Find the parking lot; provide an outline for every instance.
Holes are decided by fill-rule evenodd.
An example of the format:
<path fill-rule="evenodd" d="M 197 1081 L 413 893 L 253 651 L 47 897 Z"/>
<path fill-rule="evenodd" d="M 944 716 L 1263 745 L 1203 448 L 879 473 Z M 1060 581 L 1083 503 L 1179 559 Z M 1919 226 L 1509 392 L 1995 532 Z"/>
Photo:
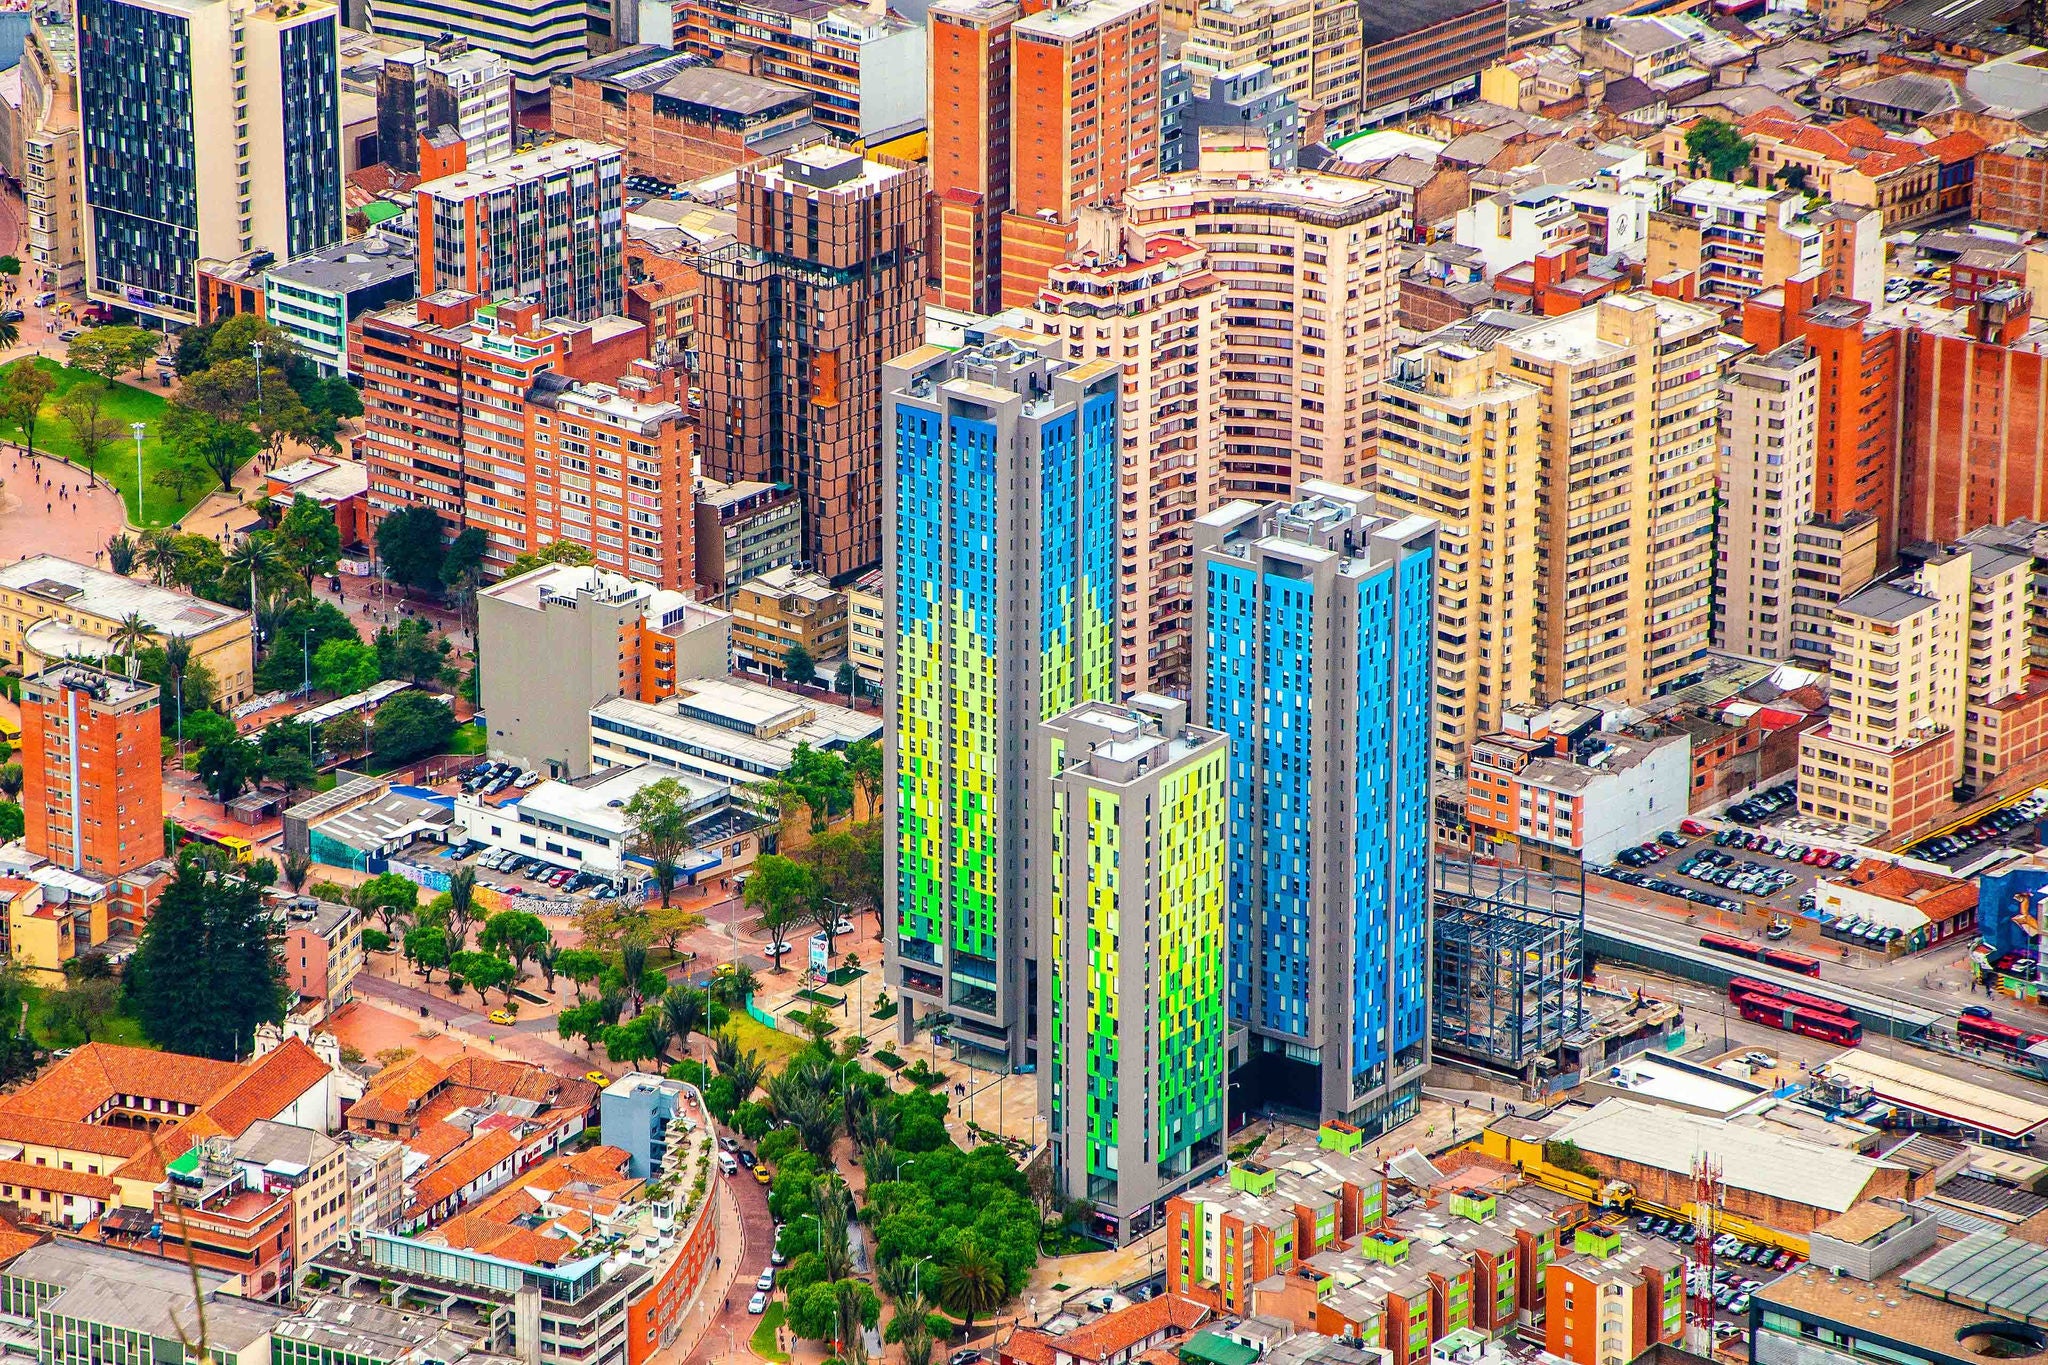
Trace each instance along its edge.
<path fill-rule="evenodd" d="M 2036 849 L 2041 843 L 2039 821 L 2048 811 L 2048 788 L 2035 788 L 1990 811 L 1982 812 L 1963 825 L 1928 836 L 1907 847 L 1907 854 L 1954 869 L 1970 866 L 1991 853 L 2004 848 Z"/>
<path fill-rule="evenodd" d="M 1590 872 L 1712 909 L 1735 912 L 1757 904 L 1786 916 L 1813 913 L 1813 883 L 1820 875 L 1850 870 L 1861 860 L 1856 855 L 1777 836 L 1754 826 L 1794 807 L 1790 787 L 1778 787 L 1730 807 L 1727 823 L 1687 819 L 1652 842 L 1619 851 L 1611 868 L 1590 867 Z"/>
<path fill-rule="evenodd" d="M 1715 1240 L 1715 1266 L 1712 1273 L 1716 1341 L 1726 1341 L 1741 1334 L 1746 1326 L 1751 1296 L 1764 1286 L 1804 1263 L 1787 1251 L 1741 1240 L 1732 1234 L 1723 1234 Z M 1688 1295 L 1699 1294 L 1705 1272 L 1693 1257 L 1694 1226 L 1677 1219 L 1643 1213 L 1635 1219 L 1634 1228 L 1639 1236 L 1658 1237 L 1674 1243 L 1685 1257 Z"/>

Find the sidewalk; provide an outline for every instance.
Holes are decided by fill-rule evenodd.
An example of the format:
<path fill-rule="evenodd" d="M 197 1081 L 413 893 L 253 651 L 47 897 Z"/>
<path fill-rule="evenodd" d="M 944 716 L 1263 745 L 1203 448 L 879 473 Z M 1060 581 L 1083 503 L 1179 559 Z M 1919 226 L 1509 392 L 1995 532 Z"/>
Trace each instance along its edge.
<path fill-rule="evenodd" d="M 748 1263 L 745 1229 L 726 1180 L 716 1181 L 717 1214 L 719 1221 L 717 1241 L 718 1266 L 705 1277 L 681 1323 L 674 1345 L 657 1354 L 657 1360 L 669 1357 L 671 1350 L 678 1352 L 677 1359 L 693 1362 L 703 1360 L 752 1362 L 756 1359 L 735 1329 L 720 1324 L 714 1332 L 713 1325 L 723 1312 L 723 1306 L 735 1290 L 742 1266 Z"/>

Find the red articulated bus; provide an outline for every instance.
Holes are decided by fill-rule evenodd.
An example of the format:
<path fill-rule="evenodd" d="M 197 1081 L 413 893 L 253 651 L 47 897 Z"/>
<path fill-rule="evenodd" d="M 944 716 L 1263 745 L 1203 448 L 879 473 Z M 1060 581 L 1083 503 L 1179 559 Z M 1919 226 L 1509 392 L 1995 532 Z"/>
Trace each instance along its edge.
<path fill-rule="evenodd" d="M 2019 1055 L 2036 1044 L 2048 1040 L 2048 1034 L 2033 1032 L 2001 1021 L 1972 1016 L 1963 1016 L 1957 1021 L 1956 1030 L 1959 1036 L 1970 1041 L 1997 1048 Z"/>
<path fill-rule="evenodd" d="M 1802 954 L 1766 947 L 1762 952 L 1760 961 L 1781 970 L 1816 978 L 1821 975 L 1821 965 L 1818 960 Z"/>
<path fill-rule="evenodd" d="M 1731 1003 L 1740 1004 L 1744 998 L 1759 998 L 1768 999 L 1784 1005 L 1847 1018 L 1853 1017 L 1849 1008 L 1838 1002 L 1778 986 L 1772 983 L 1745 977 L 1736 977 L 1731 980 L 1728 989 L 1728 997 Z"/>
<path fill-rule="evenodd" d="M 1856 1046 L 1862 1039 L 1862 1026 L 1853 1019 L 1794 1006 L 1766 996 L 1750 995 L 1737 1001 L 1740 1015 L 1747 1020 L 1843 1046 Z"/>
<path fill-rule="evenodd" d="M 1762 960 L 1766 952 L 1761 945 L 1719 934 L 1707 933 L 1700 936 L 1699 943 L 1701 947 L 1720 952 L 1755 960 Z"/>

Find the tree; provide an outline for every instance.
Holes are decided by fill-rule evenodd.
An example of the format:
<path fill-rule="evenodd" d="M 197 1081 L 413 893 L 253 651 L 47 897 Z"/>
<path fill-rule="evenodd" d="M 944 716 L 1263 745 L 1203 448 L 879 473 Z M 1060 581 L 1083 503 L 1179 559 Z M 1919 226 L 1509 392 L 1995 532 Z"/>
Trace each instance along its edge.
<path fill-rule="evenodd" d="M 9 253 L 9 255 L 0 256 L 0 274 L 11 278 L 20 276 L 22 267 L 19 258 Z"/>
<path fill-rule="evenodd" d="M 786 680 L 793 683 L 806 684 L 815 682 L 817 676 L 815 662 L 810 652 L 800 644 L 792 644 L 785 654 L 783 662 L 783 674 Z"/>
<path fill-rule="evenodd" d="M 0 317 L 0 350 L 9 349 L 18 344 L 20 337 L 20 329 L 18 324 Z"/>
<path fill-rule="evenodd" d="M 178 334 L 176 347 L 173 353 L 176 372 L 182 378 L 206 369 L 210 362 L 207 352 L 219 326 L 218 322 L 187 328 Z"/>
<path fill-rule="evenodd" d="M 169 1051 L 230 1061 L 248 1053 L 257 1024 L 282 1020 L 286 1001 L 279 934 L 258 887 L 242 878 L 188 857 L 182 861 L 151 915 L 125 976 L 126 998 L 146 1038 Z"/>
<path fill-rule="evenodd" d="M 440 572 L 445 553 L 440 518 L 431 508 L 414 506 L 390 513 L 378 524 L 375 535 L 376 549 L 387 575 L 405 586 L 436 592 L 441 586 Z"/>
<path fill-rule="evenodd" d="M 836 1341 L 842 1349 L 847 1349 L 860 1334 L 859 1329 L 873 1327 L 880 1318 L 880 1301 L 872 1286 L 861 1280 L 846 1278 L 808 1284 L 789 1296 L 786 1321 L 792 1333 L 800 1338 L 825 1342 Z"/>
<path fill-rule="evenodd" d="M 824 895 L 846 907 L 849 916 L 873 910 L 879 916 L 883 900 L 883 857 L 880 821 L 871 820 L 854 828 L 823 833 L 796 855 L 814 870 Z"/>
<path fill-rule="evenodd" d="M 758 978 L 752 969 L 742 962 L 731 965 L 731 970 L 721 970 L 710 983 L 709 992 L 714 998 L 733 1006 L 742 1006 L 759 988 Z"/>
<path fill-rule="evenodd" d="M 178 564 L 176 535 L 168 529 L 152 529 L 143 534 L 137 557 L 151 573 L 158 587 L 168 587 L 172 581 Z"/>
<path fill-rule="evenodd" d="M 423 979 L 430 983 L 433 971 L 448 965 L 452 955 L 447 932 L 436 925 L 424 924 L 409 929 L 403 939 L 404 955 L 422 975 Z"/>
<path fill-rule="evenodd" d="M 133 665 L 138 651 L 148 645 L 158 632 L 137 612 L 130 612 L 120 620 L 108 637 L 108 642 Z"/>
<path fill-rule="evenodd" d="M 652 1016 L 641 1015 L 626 1023 L 609 1026 L 603 1030 L 602 1039 L 608 1059 L 616 1063 L 631 1064 L 654 1059 L 658 1054 L 652 1029 Z"/>
<path fill-rule="evenodd" d="M 347 696 L 367 690 L 381 679 L 377 653 L 374 647 L 359 640 L 336 640 L 322 643 L 313 655 L 312 670 L 315 686 L 338 696 Z"/>
<path fill-rule="evenodd" d="M 455 719 L 448 705 L 422 692 L 410 690 L 391 697 L 377 710 L 373 728 L 373 748 L 378 761 L 388 766 L 395 766 L 445 749 L 455 730 Z"/>
<path fill-rule="evenodd" d="M 23 838 L 26 830 L 25 814 L 22 806 L 11 799 L 0 801 L 0 844 Z M 10 764 L 1 767 L 19 767 Z"/>
<path fill-rule="evenodd" d="M 588 1049 L 601 1040 L 605 1025 L 601 1016 L 598 1001 L 588 1001 L 564 1010 L 558 1015 L 558 1035 L 566 1041 L 581 1039 Z"/>
<path fill-rule="evenodd" d="M 759 858 L 745 888 L 744 902 L 759 911 L 763 928 L 769 933 L 773 947 L 774 973 L 784 972 L 782 945 L 786 944 L 787 930 L 801 921 L 816 893 L 815 878 L 807 867 L 789 858 L 770 854 Z"/>
<path fill-rule="evenodd" d="M 18 762 L 0 763 L 0 792 L 11 802 L 17 801 L 25 784 L 25 776 L 22 765 Z"/>
<path fill-rule="evenodd" d="M 871 739 L 863 739 L 851 743 L 844 752 L 843 759 L 851 784 L 865 800 L 870 820 L 879 814 L 881 789 L 884 778 L 884 756 L 881 742 Z"/>
<path fill-rule="evenodd" d="M 553 565 L 588 566 L 595 564 L 594 554 L 586 547 L 571 541 L 556 541 L 535 551 L 526 552 L 516 557 L 503 576 L 508 580 L 542 567 Z"/>
<path fill-rule="evenodd" d="M 1751 140 L 1743 138 L 1735 125 L 1710 117 L 1702 117 L 1684 134 L 1689 167 L 1696 175 L 1703 164 L 1715 180 L 1732 181 L 1749 163 L 1754 144 Z"/>
<path fill-rule="evenodd" d="M 255 432 L 237 421 L 223 419 L 186 403 L 182 396 L 168 405 L 162 423 L 163 436 L 180 458 L 208 471 L 217 479 L 223 491 L 232 492 L 234 476 L 255 454 L 261 443 Z"/>
<path fill-rule="evenodd" d="M 66 364 L 72 368 L 86 371 L 102 380 L 102 392 L 123 374 L 146 365 L 159 351 L 162 334 L 133 326 L 108 325 L 85 329 L 69 343 Z"/>
<path fill-rule="evenodd" d="M 123 434 L 120 421 L 105 410 L 109 387 L 104 381 L 93 379 L 78 382 L 58 399 L 55 406 L 59 416 L 70 430 L 90 479 L 98 481 L 97 463 L 102 453 Z"/>
<path fill-rule="evenodd" d="M 110 976 L 75 981 L 50 997 L 46 1019 L 53 1028 L 67 1035 L 75 1031 L 85 1043 L 92 1042 L 102 1022 L 117 1012 L 122 985 Z"/>
<path fill-rule="evenodd" d="M 668 1028 L 676 1040 L 680 1050 L 687 1055 L 691 1035 L 701 1029 L 707 1016 L 708 1002 L 703 991 L 679 985 L 670 988 L 661 999 L 659 1004 Z"/>
<path fill-rule="evenodd" d="M 138 547 L 134 538 L 124 532 L 117 533 L 109 539 L 105 548 L 108 567 L 112 572 L 125 577 L 132 573 L 137 563 Z"/>
<path fill-rule="evenodd" d="M 294 894 L 299 893 L 304 886 L 312 868 L 312 861 L 307 854 L 296 851 L 286 851 L 283 856 L 281 868 L 283 878 Z"/>
<path fill-rule="evenodd" d="M 510 961 L 494 954 L 476 951 L 454 953 L 449 963 L 451 981 L 458 976 L 468 985 L 476 990 L 481 1001 L 488 989 L 502 989 L 508 1002 L 517 983 L 516 969 Z"/>
<path fill-rule="evenodd" d="M 1008 1298 L 1008 1292 L 1001 1266 L 983 1245 L 979 1237 L 971 1231 L 962 1235 L 938 1276 L 936 1299 L 946 1309 L 962 1318 L 967 1331 L 971 1333 L 975 1317 L 991 1314 Z"/>
<path fill-rule="evenodd" d="M 678 907 L 664 907 L 648 916 L 648 931 L 662 941 L 672 954 L 680 954 L 679 942 L 682 935 L 706 924 L 705 915 Z"/>
<path fill-rule="evenodd" d="M 323 746 L 339 755 L 360 755 L 368 744 L 370 729 L 359 713 L 350 713 L 326 722 L 320 729 L 320 740 Z"/>
<path fill-rule="evenodd" d="M 245 739 L 220 739 L 206 745 L 198 757 L 197 772 L 209 790 L 222 805 L 232 801 L 261 773 L 262 758 L 259 748 Z"/>
<path fill-rule="evenodd" d="M 653 865 L 663 908 L 669 906 L 681 859 L 690 847 L 688 803 L 686 795 L 675 778 L 664 778 L 639 789 L 627 803 L 624 811 L 632 822 L 632 848 Z"/>
<path fill-rule="evenodd" d="M 811 817 L 811 830 L 815 833 L 823 831 L 834 817 L 848 812 L 852 808 L 854 786 L 848 762 L 837 754 L 815 749 L 806 742 L 800 742 L 792 752 L 790 764 L 782 776 L 780 785 L 808 807 Z"/>
<path fill-rule="evenodd" d="M 447 641 L 435 636 L 425 620 L 411 616 L 395 627 L 383 627 L 377 633 L 374 643 L 382 676 L 388 679 L 406 680 L 422 685 L 437 681 L 443 676 L 449 647 Z"/>
<path fill-rule="evenodd" d="M 277 571 L 282 562 L 269 533 L 255 532 L 244 536 L 227 556 L 224 567 L 239 580 L 245 578 L 248 586 L 247 604 L 253 612 L 259 605 L 258 579 L 269 577 Z"/>
<path fill-rule="evenodd" d="M 16 426 L 22 433 L 30 457 L 36 454 L 35 435 L 43 404 L 55 388 L 55 380 L 51 374 L 34 361 L 20 359 L 6 368 L 4 380 L 0 380 L 0 420 Z"/>
<path fill-rule="evenodd" d="M 448 913 L 453 945 L 459 952 L 466 946 L 469 927 L 477 917 L 477 906 L 475 895 L 478 880 L 475 868 L 466 866 L 457 869 L 450 877 L 448 895 Z"/>
<path fill-rule="evenodd" d="M 163 489 L 180 506 L 186 503 L 210 477 L 204 468 L 190 459 L 181 457 L 166 460 L 151 477 L 152 485 Z"/>
<path fill-rule="evenodd" d="M 562 950 L 554 963 L 556 971 L 576 985 L 579 1002 L 583 999 L 585 987 L 602 975 L 605 966 L 604 959 L 597 953 L 581 947 Z"/>
<path fill-rule="evenodd" d="M 317 575 L 331 574 L 337 565 L 342 547 L 338 528 L 332 511 L 307 496 L 299 495 L 294 498 L 277 525 L 273 537 L 281 562 L 299 574 L 308 588 Z"/>
<path fill-rule="evenodd" d="M 301 748 L 281 748 L 264 756 L 262 763 L 262 776 L 268 780 L 276 783 L 283 789 L 285 805 L 290 806 L 295 793 L 311 789 L 317 783 L 318 775 L 313 759 Z"/>
<path fill-rule="evenodd" d="M 441 582 L 451 587 L 465 574 L 482 574 L 488 542 L 482 530 L 476 527 L 465 527 L 452 538 L 447 547 L 440 569 Z"/>
<path fill-rule="evenodd" d="M 417 911 L 418 885 L 394 873 L 384 873 L 370 878 L 357 886 L 350 894 L 349 901 L 354 907 L 367 913 L 377 913 L 382 920 L 386 934 L 395 934 L 399 919 L 411 920 Z"/>
<path fill-rule="evenodd" d="M 485 951 L 510 958 L 519 976 L 523 977 L 526 962 L 550 940 L 549 931 L 538 916 L 523 911 L 505 910 L 492 915 L 485 922 L 478 938 L 479 947 Z"/>

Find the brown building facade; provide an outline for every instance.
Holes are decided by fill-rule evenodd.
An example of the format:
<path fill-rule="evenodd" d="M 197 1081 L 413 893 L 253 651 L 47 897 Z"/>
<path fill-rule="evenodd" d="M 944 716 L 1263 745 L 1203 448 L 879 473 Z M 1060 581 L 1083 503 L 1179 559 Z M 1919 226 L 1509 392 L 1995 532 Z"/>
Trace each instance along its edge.
<path fill-rule="evenodd" d="M 792 484 L 802 503 L 805 559 L 834 582 L 845 582 L 880 563 L 882 501 L 880 432 L 883 364 L 918 345 L 925 266 L 926 202 L 922 172 L 820 145 L 786 156 L 777 166 L 743 169 L 738 178 L 739 242 L 700 258 L 705 290 L 698 331 L 703 397 L 703 473 L 722 482 L 756 481 Z"/>
<path fill-rule="evenodd" d="M 60 664 L 25 679 L 21 687 L 23 809 L 27 817 L 25 837 L 30 851 L 67 868 L 110 878 L 164 856 L 159 689 L 112 672 L 80 664 Z"/>
<path fill-rule="evenodd" d="M 813 96 L 807 91 L 728 66 L 749 64 L 742 53 L 722 64 L 641 44 L 602 56 L 553 74 L 550 106 L 554 130 L 568 137 L 610 142 L 625 149 L 627 171 L 675 184 L 699 180 L 774 155 L 806 137 L 824 135 L 812 120 Z"/>
<path fill-rule="evenodd" d="M 2048 333 L 2030 319 L 2031 296 L 2024 287 L 2008 285 L 1991 290 L 1952 321 L 1911 331 L 1901 463 L 1901 539 L 1950 541 L 1977 527 L 2048 516 L 2048 369 L 2041 350 Z"/>
<path fill-rule="evenodd" d="M 1011 145 L 1011 30 L 1022 12 L 1015 0 L 938 0 L 929 10 L 928 138 L 931 205 L 929 268 L 936 303 L 984 315 L 1000 310 L 1002 219 L 1009 206 Z"/>

